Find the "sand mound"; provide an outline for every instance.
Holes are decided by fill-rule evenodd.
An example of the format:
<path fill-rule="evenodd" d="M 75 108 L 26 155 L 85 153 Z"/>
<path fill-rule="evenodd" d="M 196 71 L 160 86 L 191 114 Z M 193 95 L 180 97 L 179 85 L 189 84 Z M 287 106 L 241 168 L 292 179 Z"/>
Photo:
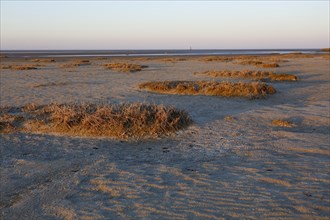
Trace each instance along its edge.
<path fill-rule="evenodd" d="M 52 133 L 63 134 L 73 136 L 86 136 L 109 137 L 124 139 L 131 138 L 135 139 L 157 137 L 170 134 L 180 129 L 187 127 L 191 122 L 190 116 L 184 111 L 160 105 L 151 105 L 136 103 L 137 104 L 106 105 L 84 104 L 85 105 L 71 104 L 52 104 L 44 106 L 37 106 L 32 104 L 11 110 L 2 111 L 0 118 L 0 133 L 5 133 L 19 131 L 41 133 Z"/>
<path fill-rule="evenodd" d="M 298 77 L 294 75 L 286 74 L 277 74 L 273 72 L 267 71 L 260 71 L 244 70 L 240 71 L 228 70 L 224 70 L 220 71 L 206 71 L 202 73 L 200 74 L 202 74 L 214 77 L 221 77 L 242 78 L 248 78 L 257 80 L 268 81 L 297 81 Z"/>
<path fill-rule="evenodd" d="M 148 82 L 140 84 L 139 88 L 154 92 L 169 94 L 192 95 L 204 95 L 215 96 L 236 97 L 259 98 L 264 97 L 269 94 L 275 93 L 276 91 L 273 87 L 263 83 L 251 82 L 253 83 L 244 83 L 218 82 L 196 81 L 163 81 L 159 82 Z"/>

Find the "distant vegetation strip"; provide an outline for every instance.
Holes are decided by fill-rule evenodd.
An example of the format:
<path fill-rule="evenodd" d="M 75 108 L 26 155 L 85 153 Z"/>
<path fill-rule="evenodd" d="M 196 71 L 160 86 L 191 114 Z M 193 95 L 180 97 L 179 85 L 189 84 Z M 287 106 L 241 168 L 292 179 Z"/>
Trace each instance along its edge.
<path fill-rule="evenodd" d="M 1 65 L 1 69 L 16 70 L 36 70 L 38 65 Z"/>
<path fill-rule="evenodd" d="M 234 70 L 222 70 L 220 71 L 206 71 L 199 74 L 201 74 L 213 77 L 220 77 L 241 78 L 246 78 L 263 81 L 297 81 L 298 77 L 294 75 L 288 74 L 280 74 L 268 71 L 263 71 L 257 70 L 259 71 L 247 70 L 236 71 Z"/>

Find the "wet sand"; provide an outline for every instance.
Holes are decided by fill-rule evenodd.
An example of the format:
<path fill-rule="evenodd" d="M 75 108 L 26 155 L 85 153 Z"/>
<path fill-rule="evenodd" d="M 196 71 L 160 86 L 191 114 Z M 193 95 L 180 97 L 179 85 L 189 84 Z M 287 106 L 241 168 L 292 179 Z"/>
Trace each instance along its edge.
<path fill-rule="evenodd" d="M 242 219 L 277 219 L 281 218 L 308 219 L 329 219 L 330 215 L 330 129 L 330 83 L 330 61 L 321 57 L 292 59 L 271 70 L 280 73 L 294 74 L 301 79 L 296 82 L 279 82 L 269 83 L 277 89 L 277 93 L 264 99 L 229 98 L 202 96 L 184 96 L 157 94 L 138 89 L 138 84 L 149 81 L 176 80 L 226 80 L 243 81 L 239 79 L 214 78 L 194 73 L 212 70 L 225 70 L 261 69 L 257 67 L 239 65 L 234 62 L 201 62 L 196 57 L 175 63 L 158 60 L 115 58 L 102 59 L 87 58 L 91 64 L 72 68 L 65 68 L 61 66 L 78 58 L 54 58 L 56 62 L 38 63 L 16 58 L 1 58 L 1 65 L 24 64 L 39 64 L 36 70 L 17 70 L 1 69 L 1 106 L 20 106 L 30 103 L 42 104 L 75 102 L 102 103 L 140 102 L 169 105 L 186 110 L 194 120 L 194 124 L 170 137 L 150 140 L 131 141 L 102 138 L 86 138 L 23 133 L 0 134 L 1 154 L 1 218 L 6 219 Z M 150 66 L 140 72 L 130 73 L 115 72 L 104 68 L 103 64 L 118 61 L 130 62 Z M 281 127 L 271 124 L 274 119 L 290 120 L 294 127 Z"/>

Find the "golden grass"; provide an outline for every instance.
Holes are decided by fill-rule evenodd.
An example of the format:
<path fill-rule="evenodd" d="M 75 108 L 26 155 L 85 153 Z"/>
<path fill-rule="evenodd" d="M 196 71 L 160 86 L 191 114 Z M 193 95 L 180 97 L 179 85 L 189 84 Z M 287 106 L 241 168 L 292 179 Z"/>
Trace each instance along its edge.
<path fill-rule="evenodd" d="M 235 57 L 235 58 L 227 56 L 208 56 L 204 57 L 201 57 L 203 58 L 199 59 L 199 61 L 208 62 L 229 62 L 234 60 L 235 59 L 239 59 L 239 57 Z"/>
<path fill-rule="evenodd" d="M 274 68 L 279 67 L 281 66 L 277 63 L 264 63 L 263 61 L 257 60 L 245 60 L 237 62 L 237 64 L 244 65 L 251 65 L 264 68 Z"/>
<path fill-rule="evenodd" d="M 5 133 L 3 134 L 11 133 L 16 131 L 16 127 L 18 123 L 22 122 L 24 119 L 22 116 L 18 115 L 13 115 L 6 113 L 2 113 L 0 116 L 0 133 Z"/>
<path fill-rule="evenodd" d="M 186 61 L 186 59 L 184 58 L 175 58 L 171 57 L 173 58 L 169 57 L 171 58 L 165 58 L 159 59 L 159 61 L 168 62 L 176 63 L 177 62 L 182 61 Z"/>
<path fill-rule="evenodd" d="M 323 52 L 330 52 L 330 48 L 324 48 L 320 50 Z"/>
<path fill-rule="evenodd" d="M 90 65 L 91 64 L 89 60 L 75 60 L 71 62 L 66 64 L 61 65 L 61 67 L 66 68 L 73 68 L 86 65 Z"/>
<path fill-rule="evenodd" d="M 296 125 L 290 121 L 281 119 L 275 119 L 273 120 L 272 121 L 272 125 L 282 127 L 293 127 Z"/>
<path fill-rule="evenodd" d="M 39 62 L 46 63 L 57 62 L 53 59 L 34 59 L 30 61 L 35 62 Z"/>
<path fill-rule="evenodd" d="M 275 88 L 266 84 L 257 82 L 247 83 L 216 82 L 198 81 L 161 81 L 159 82 L 148 82 L 140 84 L 139 87 L 140 89 L 144 89 L 148 91 L 166 94 L 192 95 L 202 95 L 215 96 L 236 97 L 259 98 L 264 97 L 267 95 L 272 94 L 276 92 Z"/>
<path fill-rule="evenodd" d="M 10 65 L 6 66 L 2 65 L 1 68 L 2 69 L 17 70 L 33 70 L 37 69 L 37 66 L 35 65 Z"/>
<path fill-rule="evenodd" d="M 297 81 L 298 77 L 294 75 L 288 74 L 277 74 L 273 72 L 267 71 L 260 71 L 244 70 L 240 71 L 228 70 L 223 70 L 221 71 L 206 71 L 201 74 L 203 74 L 214 77 L 221 77 L 242 78 L 248 78 L 257 80 L 268 81 Z"/>
<path fill-rule="evenodd" d="M 292 59 L 297 58 L 313 58 L 319 56 L 318 54 L 305 54 L 300 52 L 296 52 L 296 53 L 283 54 L 279 56 L 283 58 L 288 58 Z"/>
<path fill-rule="evenodd" d="M 44 106 L 37 106 L 33 104 L 27 105 L 21 108 L 19 114 L 11 114 L 4 110 L 0 117 L 0 133 L 5 133 L 17 131 L 40 133 L 52 133 L 73 136 L 84 136 L 107 137 L 111 137 L 123 139 L 133 138 L 134 139 L 159 137 L 170 134 L 180 129 L 187 127 L 192 121 L 190 117 L 185 111 L 177 109 L 173 107 L 167 107 L 160 105 L 150 105 L 137 103 L 135 104 L 107 105 L 83 104 L 85 105 L 71 104 L 52 104 Z M 14 117 L 19 117 L 23 122 L 18 124 L 13 123 L 19 119 Z"/>
<path fill-rule="evenodd" d="M 236 119 L 232 116 L 230 115 L 229 115 L 227 116 L 225 116 L 224 119 L 226 121 L 232 121 Z"/>
<path fill-rule="evenodd" d="M 110 69 L 115 71 L 124 72 L 133 72 L 140 71 L 144 68 L 147 68 L 147 66 L 135 64 L 125 63 L 111 63 L 103 65 L 108 69 Z"/>
<path fill-rule="evenodd" d="M 277 63 L 264 63 L 260 66 L 263 68 L 276 68 L 281 66 Z"/>

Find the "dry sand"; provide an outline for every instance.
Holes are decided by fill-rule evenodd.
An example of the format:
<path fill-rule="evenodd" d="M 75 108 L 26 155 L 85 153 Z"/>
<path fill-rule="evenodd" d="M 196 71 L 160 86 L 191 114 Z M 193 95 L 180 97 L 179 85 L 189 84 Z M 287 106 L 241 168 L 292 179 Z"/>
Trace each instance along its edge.
<path fill-rule="evenodd" d="M 104 68 L 104 63 L 123 61 L 115 58 L 104 60 L 89 58 L 91 64 L 72 68 L 62 68 L 63 64 L 70 63 L 69 58 L 50 63 L 42 63 L 37 70 L 1 70 L 1 106 L 21 106 L 31 102 L 39 104 L 78 102 L 109 102 L 113 103 L 132 102 L 141 102 L 170 105 L 186 110 L 193 118 L 194 124 L 187 129 L 165 139 L 135 141 L 125 141 L 109 139 L 70 137 L 23 133 L 0 134 L 1 152 L 1 219 L 169 219 L 278 219 L 282 218 L 299 219 L 330 219 L 330 161 L 329 138 L 330 60 L 319 57 L 310 58 L 289 59 L 274 72 L 296 74 L 301 80 L 297 82 L 283 82 L 269 83 L 277 89 L 277 93 L 264 99 L 250 100 L 242 98 L 224 98 L 218 97 L 162 95 L 139 90 L 137 85 L 147 81 L 178 80 L 224 80 L 192 73 L 213 70 L 241 70 L 247 67 L 230 62 L 201 62 L 194 58 L 174 63 L 157 60 L 136 60 L 130 62 L 150 66 L 140 72 L 130 73 L 115 72 Z M 34 64 L 30 61 L 2 57 L 1 65 L 23 64 Z M 277 119 L 290 121 L 294 126 L 280 127 L 271 123 Z"/>

